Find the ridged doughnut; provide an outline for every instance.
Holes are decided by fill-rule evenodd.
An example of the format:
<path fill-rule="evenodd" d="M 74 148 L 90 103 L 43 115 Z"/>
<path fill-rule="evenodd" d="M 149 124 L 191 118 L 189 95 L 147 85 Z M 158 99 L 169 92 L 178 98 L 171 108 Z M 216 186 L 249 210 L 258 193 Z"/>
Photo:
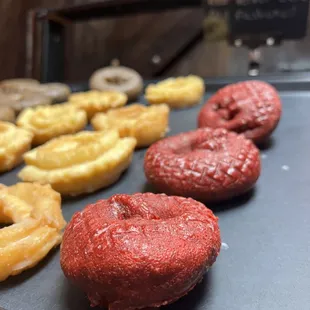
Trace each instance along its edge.
<path fill-rule="evenodd" d="M 118 108 L 124 106 L 127 102 L 127 96 L 126 94 L 114 91 L 100 91 L 93 90 L 85 92 L 74 93 L 69 96 L 69 103 L 78 108 L 86 111 L 89 119 L 91 119 L 96 113 L 101 112 L 105 112 L 113 108 Z"/>
<path fill-rule="evenodd" d="M 204 81 L 200 77 L 192 75 L 186 76 L 188 77 L 169 78 L 165 80 L 161 81 L 156 84 L 151 84 L 147 86 L 145 93 L 146 100 L 151 104 L 160 104 L 165 103 L 172 108 L 182 108 L 189 107 L 195 105 L 199 103 L 203 95 L 205 90 Z"/>
<path fill-rule="evenodd" d="M 136 142 L 135 138 L 119 138 L 118 131 L 98 132 L 88 132 L 84 131 L 74 135 L 67 135 L 55 138 L 43 145 L 26 153 L 24 157 L 26 165 L 21 171 L 18 176 L 24 181 L 31 182 L 38 182 L 42 184 L 50 184 L 55 190 L 64 195 L 77 195 L 91 192 L 110 185 L 115 182 L 129 165 L 131 161 Z"/>
<path fill-rule="evenodd" d="M 32 144 L 37 145 L 42 144 L 54 138 L 62 135 L 75 133 L 85 128 L 87 124 L 87 115 L 85 111 L 72 106 L 59 104 L 60 105 L 43 106 L 25 109 L 18 117 L 16 122 L 19 127 L 30 130 L 34 135 Z"/>
<path fill-rule="evenodd" d="M 229 132 L 224 129 L 217 129 L 203 128 L 194 131 L 183 133 L 163 139 L 153 144 L 147 151 L 145 156 L 144 165 L 145 174 L 149 182 L 155 186 L 158 190 L 165 193 L 189 197 L 203 201 L 211 202 L 224 200 L 241 194 L 253 187 L 260 174 L 260 158 L 259 151 L 251 141 L 233 132 Z"/>
<path fill-rule="evenodd" d="M 142 194 L 138 193 L 133 195 L 115 195 L 108 199 L 89 205 L 82 211 L 75 214 L 65 230 L 61 251 L 61 266 L 66 277 L 73 283 L 87 293 L 92 306 L 101 306 L 111 310 L 124 310 L 143 309 L 147 307 L 158 307 L 173 302 L 188 293 L 202 278 L 207 270 L 215 261 L 219 253 L 221 244 L 220 235 L 217 219 L 212 212 L 202 204 L 192 199 L 148 193 Z"/>
<path fill-rule="evenodd" d="M 10 187 L 0 184 L 0 223 L 12 223 L 13 225 L 0 229 L 0 282 L 12 275 L 16 275 L 36 265 L 39 261 L 45 257 L 52 248 L 60 244 L 62 237 L 61 231 L 66 224 L 61 212 L 61 199 L 59 194 L 53 190 L 48 185 L 44 186 L 38 184 L 24 183 L 19 183 Z"/>
<path fill-rule="evenodd" d="M 8 171 L 20 164 L 23 160 L 23 154 L 30 149 L 33 137 L 33 134 L 29 131 L 25 129 L 19 128 L 12 124 L 7 122 L 0 121 L 0 172 Z"/>
<path fill-rule="evenodd" d="M 169 107 L 165 104 L 147 107 L 140 104 L 132 104 L 131 106 L 111 110 L 106 113 L 99 113 L 95 115 L 91 122 L 95 130 L 108 130 L 113 129 L 118 131 L 121 137 L 134 137 L 137 141 L 137 147 L 141 147 L 148 146 L 154 142 L 164 137 L 168 130 L 169 116 Z"/>
<path fill-rule="evenodd" d="M 246 81 L 226 86 L 218 91 L 209 99 L 201 110 L 198 119 L 198 126 L 202 127 L 223 128 L 234 131 L 238 133 L 243 133 L 247 138 L 252 140 L 257 143 L 264 141 L 276 128 L 281 116 L 281 101 L 276 89 L 266 82 L 260 81 Z"/>

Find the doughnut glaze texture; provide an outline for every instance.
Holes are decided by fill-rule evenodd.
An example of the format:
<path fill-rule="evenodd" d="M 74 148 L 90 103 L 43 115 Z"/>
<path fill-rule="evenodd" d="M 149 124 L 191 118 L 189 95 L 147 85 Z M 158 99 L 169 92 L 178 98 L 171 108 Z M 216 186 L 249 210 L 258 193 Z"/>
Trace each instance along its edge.
<path fill-rule="evenodd" d="M 245 81 L 223 87 L 218 91 L 209 99 L 201 110 L 198 117 L 198 127 L 203 127 L 222 128 L 244 134 L 247 138 L 252 140 L 256 143 L 260 143 L 270 136 L 277 126 L 281 116 L 282 107 L 280 98 L 275 88 L 266 82 L 260 81 Z"/>
<path fill-rule="evenodd" d="M 122 310 L 141 309 L 147 307 L 157 307 L 173 302 L 189 292 L 202 278 L 205 272 L 215 261 L 220 249 L 221 242 L 217 219 L 212 212 L 202 204 L 192 199 L 148 193 L 142 194 L 138 193 L 133 195 L 115 195 L 108 199 L 89 205 L 82 211 L 75 214 L 65 230 L 61 251 L 61 266 L 66 276 L 75 284 L 87 293 L 92 306 L 101 306 L 113 310 Z"/>
<path fill-rule="evenodd" d="M 259 151 L 253 143 L 242 135 L 222 129 L 201 128 L 197 130 L 180 134 L 163 139 L 153 144 L 147 151 L 145 156 L 144 165 L 145 174 L 149 182 L 155 186 L 159 191 L 169 194 L 195 198 L 194 199 L 211 202 L 224 200 L 241 194 L 247 191 L 254 185 L 260 174 L 260 160 Z"/>

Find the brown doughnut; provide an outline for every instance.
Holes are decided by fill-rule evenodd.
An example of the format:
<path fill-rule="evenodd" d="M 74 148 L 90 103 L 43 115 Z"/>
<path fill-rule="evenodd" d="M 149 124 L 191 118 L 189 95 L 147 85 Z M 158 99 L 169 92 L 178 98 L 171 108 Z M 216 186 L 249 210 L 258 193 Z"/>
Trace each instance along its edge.
<path fill-rule="evenodd" d="M 225 200 L 241 194 L 253 187 L 260 174 L 260 160 L 259 151 L 253 143 L 242 135 L 222 129 L 201 128 L 197 130 L 180 134 L 163 139 L 155 143 L 147 150 L 144 161 L 144 166 L 145 174 L 149 182 L 155 186 L 159 191 L 169 194 L 195 198 L 194 199 L 211 202 Z"/>
<path fill-rule="evenodd" d="M 71 93 L 71 90 L 69 86 L 65 84 L 61 83 L 48 83 L 44 84 L 39 85 L 39 91 L 43 93 L 45 95 L 51 98 L 53 103 L 59 103 L 67 101 L 68 98 Z"/>
<path fill-rule="evenodd" d="M 263 142 L 275 129 L 280 119 L 282 110 L 280 98 L 275 88 L 266 82 L 258 81 L 245 81 L 223 87 L 219 90 L 209 99 L 201 110 L 198 117 L 198 127 L 202 127 L 223 128 L 234 131 L 238 133 L 243 133 L 247 138 L 252 140 L 256 143 Z"/>
<path fill-rule="evenodd" d="M 206 271 L 215 261 L 219 253 L 221 244 L 220 233 L 217 219 L 212 212 L 201 203 L 189 198 L 146 193 L 139 193 L 132 195 L 120 194 L 87 206 L 84 210 L 75 214 L 66 228 L 64 233 L 60 260 L 62 269 L 66 277 L 88 294 L 92 306 L 100 306 L 112 310 L 125 310 L 144 309 L 148 307 L 159 307 L 175 301 L 189 292 L 200 282 Z"/>
<path fill-rule="evenodd" d="M 134 70 L 133 69 L 121 66 L 113 66 L 100 69 L 94 72 L 90 78 L 89 85 L 91 89 L 103 91 L 107 90 L 111 90 L 125 93 L 128 97 L 129 100 L 135 100 L 140 94 L 143 88 L 143 82 L 142 78 L 139 73 Z"/>
<path fill-rule="evenodd" d="M 33 86 L 40 85 L 40 82 L 34 79 L 26 78 L 17 78 L 15 79 L 7 79 L 0 82 L 0 87 L 14 87 L 21 88 L 25 87 L 25 88 Z"/>
<path fill-rule="evenodd" d="M 15 116 L 15 112 L 14 111 L 11 107 L 7 106 L 1 106 L 0 104 L 0 121 L 5 121 L 14 123 L 16 118 Z"/>
<path fill-rule="evenodd" d="M 27 90 L 19 90 L 15 89 L 13 92 L 13 90 L 5 89 L 6 90 L 0 88 L 0 106 L 8 106 L 12 108 L 17 112 L 19 112 L 25 108 L 40 105 L 46 105 L 51 104 L 51 99 L 48 97 L 44 95 L 39 92 L 35 92 Z"/>

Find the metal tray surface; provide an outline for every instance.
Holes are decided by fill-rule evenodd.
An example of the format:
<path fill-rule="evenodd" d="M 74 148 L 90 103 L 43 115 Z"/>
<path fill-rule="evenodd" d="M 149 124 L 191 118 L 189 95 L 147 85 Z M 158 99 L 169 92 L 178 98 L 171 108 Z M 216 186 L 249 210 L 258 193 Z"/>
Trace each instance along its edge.
<path fill-rule="evenodd" d="M 310 90 L 309 80 L 302 82 L 303 87 L 296 87 L 296 83 L 278 81 L 276 85 L 281 89 L 281 96 L 283 103 L 283 114 L 280 124 L 268 144 L 261 148 L 262 166 L 262 173 L 254 190 L 242 197 L 219 205 L 210 206 L 219 218 L 223 246 L 216 263 L 205 276 L 203 281 L 185 297 L 174 304 L 161 308 L 167 310 L 240 310 L 293 309 L 310 310 L 310 207 L 309 203 L 310 177 L 309 153 L 310 149 Z M 0 307 L 10 310 L 91 310 L 87 299 L 82 292 L 70 285 L 63 275 L 59 263 L 59 249 L 52 252 L 37 266 L 17 276 L 12 277 L 0 284 Z M 143 171 L 143 161 L 145 150 L 135 151 L 133 162 L 128 170 L 117 183 L 110 187 L 90 195 L 62 201 L 65 220 L 69 221 L 74 212 L 82 209 L 88 204 L 117 193 L 128 193 L 152 191 L 152 187 L 147 184 Z M 193 108 L 179 111 L 172 111 L 170 121 L 171 135 L 196 128 L 196 116 L 202 105 Z M 18 168 L 0 177 L 0 181 L 8 186 L 17 182 Z M 236 79 L 226 79 L 221 81 L 210 82 L 206 95 L 207 99 L 216 88 L 236 81 Z"/>

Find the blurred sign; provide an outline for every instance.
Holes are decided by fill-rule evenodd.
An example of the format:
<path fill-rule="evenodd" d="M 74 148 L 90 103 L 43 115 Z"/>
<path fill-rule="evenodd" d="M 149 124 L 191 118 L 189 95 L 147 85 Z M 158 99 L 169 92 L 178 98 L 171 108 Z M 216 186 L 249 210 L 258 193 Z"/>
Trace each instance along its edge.
<path fill-rule="evenodd" d="M 227 36 L 230 40 L 243 39 L 241 41 L 259 45 L 267 40 L 265 39 L 272 37 L 276 42 L 285 39 L 298 39 L 302 38 L 306 35 L 309 6 L 309 0 L 208 0 L 206 4 L 207 15 L 206 20 L 212 20 L 216 19 L 221 20 L 221 24 L 225 23 L 227 30 Z"/>

